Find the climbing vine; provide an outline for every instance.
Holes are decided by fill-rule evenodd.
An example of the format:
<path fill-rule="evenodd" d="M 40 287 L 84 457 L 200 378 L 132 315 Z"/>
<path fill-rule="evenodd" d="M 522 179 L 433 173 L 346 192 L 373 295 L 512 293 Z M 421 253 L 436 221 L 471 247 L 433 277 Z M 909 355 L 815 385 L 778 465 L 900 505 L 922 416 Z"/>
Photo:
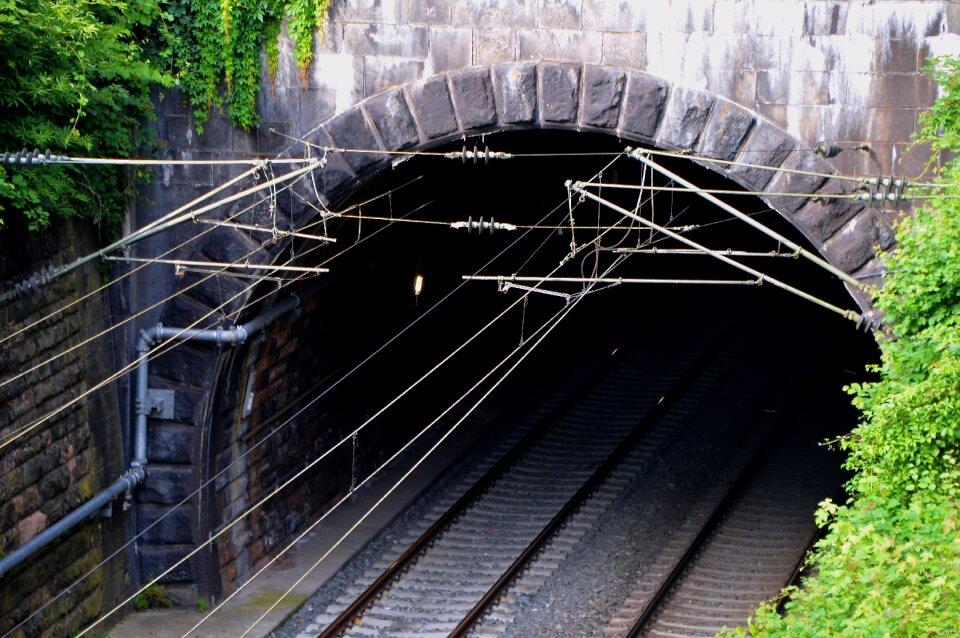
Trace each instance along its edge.
<path fill-rule="evenodd" d="M 248 130 L 258 122 L 256 103 L 264 66 L 260 53 L 265 49 L 268 78 L 273 82 L 278 68 L 280 33 L 285 20 L 288 35 L 294 47 L 294 56 L 303 82 L 312 58 L 315 32 L 321 38 L 330 0 L 171 0 L 164 13 L 164 20 L 170 25 L 167 34 L 177 81 L 192 109 L 197 127 L 201 133 L 211 111 L 225 106 L 231 121 L 240 128 Z"/>
<path fill-rule="evenodd" d="M 887 335 L 881 344 L 882 358 L 875 381 L 851 385 L 848 389 L 862 415 L 861 424 L 839 442 L 848 455 L 845 467 L 855 472 L 847 487 L 850 498 L 844 505 L 825 501 L 818 512 L 818 523 L 830 526 L 811 561 L 818 574 L 793 591 L 783 617 L 770 604 L 760 607 L 747 629 L 728 633 L 761 636 L 956 636 L 960 613 L 960 160 L 955 159 L 937 173 L 937 197 L 912 217 L 903 220 L 897 229 L 898 247 L 883 258 L 888 280 L 875 298 L 877 307 L 884 311 Z M 934 151 L 960 152 L 960 58 L 939 59 L 930 70 L 941 87 L 941 96 L 921 120 L 920 142 L 929 143 Z"/>

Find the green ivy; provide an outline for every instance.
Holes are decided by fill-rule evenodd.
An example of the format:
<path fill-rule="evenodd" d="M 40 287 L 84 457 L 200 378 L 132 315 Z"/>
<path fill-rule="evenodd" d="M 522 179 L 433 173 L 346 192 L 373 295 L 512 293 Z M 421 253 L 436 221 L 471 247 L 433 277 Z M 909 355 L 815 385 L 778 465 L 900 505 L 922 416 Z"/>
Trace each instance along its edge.
<path fill-rule="evenodd" d="M 791 597 L 783 617 L 769 603 L 759 608 L 747 629 L 726 633 L 734 635 L 793 637 L 818 636 L 956 636 L 960 611 L 960 333 L 960 198 L 960 166 L 956 159 L 937 172 L 937 197 L 897 227 L 898 247 L 882 258 L 889 275 L 875 302 L 885 314 L 886 332 L 876 381 L 851 385 L 848 389 L 862 414 L 861 424 L 839 443 L 848 455 L 845 467 L 856 472 L 847 487 L 851 498 L 843 506 L 824 501 L 817 516 L 821 525 L 830 524 L 811 561 L 817 575 L 805 581 L 801 589 L 784 592 Z M 919 142 L 929 143 L 934 151 L 960 152 L 960 58 L 936 60 L 931 69 L 942 94 L 923 118 Z"/>
<path fill-rule="evenodd" d="M 303 81 L 313 57 L 313 38 L 316 30 L 321 36 L 330 0 L 171 0 L 162 18 L 169 25 L 168 38 L 178 84 L 192 108 L 197 128 L 200 133 L 211 111 L 225 106 L 233 125 L 248 131 L 259 121 L 256 109 L 256 102 L 262 75 L 261 51 L 266 50 L 267 70 L 271 81 L 275 80 L 279 59 L 279 45 L 282 23 L 286 20 L 288 34 L 294 45 L 294 55 Z"/>

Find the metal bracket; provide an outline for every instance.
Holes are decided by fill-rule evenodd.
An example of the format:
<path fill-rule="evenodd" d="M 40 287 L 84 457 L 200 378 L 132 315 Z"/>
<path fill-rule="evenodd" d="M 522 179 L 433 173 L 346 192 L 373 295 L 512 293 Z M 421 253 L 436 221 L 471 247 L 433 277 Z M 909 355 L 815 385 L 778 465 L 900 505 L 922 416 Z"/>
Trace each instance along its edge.
<path fill-rule="evenodd" d="M 146 408 L 146 414 L 153 418 L 168 420 L 174 419 L 175 394 L 173 390 L 155 389 L 149 389 L 147 392 L 147 405 L 142 407 Z"/>

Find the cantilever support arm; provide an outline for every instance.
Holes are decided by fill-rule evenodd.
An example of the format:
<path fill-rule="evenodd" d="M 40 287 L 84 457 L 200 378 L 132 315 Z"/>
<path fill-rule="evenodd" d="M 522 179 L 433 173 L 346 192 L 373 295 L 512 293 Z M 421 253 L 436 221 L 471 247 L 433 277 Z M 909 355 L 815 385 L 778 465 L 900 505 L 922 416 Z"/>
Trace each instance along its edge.
<path fill-rule="evenodd" d="M 655 170 L 737 218 L 770 237 L 775 239 L 817 265 L 826 270 L 857 290 L 867 291 L 867 286 L 843 271 L 837 268 L 822 258 L 805 249 L 798 244 L 773 230 L 711 194 L 704 191 L 689 181 L 655 162 L 638 149 L 628 149 L 627 155 L 632 158 Z"/>
<path fill-rule="evenodd" d="M 855 311 L 843 309 L 781 281 L 767 275 L 753 268 L 732 259 L 721 253 L 711 249 L 635 213 L 606 200 L 588 191 L 582 186 L 569 180 L 566 184 L 569 189 L 577 192 L 583 196 L 606 206 L 612 210 L 637 221 L 643 225 L 674 239 L 690 247 L 701 251 L 731 266 L 800 297 L 836 313 L 859 324 L 862 320 L 861 315 Z"/>

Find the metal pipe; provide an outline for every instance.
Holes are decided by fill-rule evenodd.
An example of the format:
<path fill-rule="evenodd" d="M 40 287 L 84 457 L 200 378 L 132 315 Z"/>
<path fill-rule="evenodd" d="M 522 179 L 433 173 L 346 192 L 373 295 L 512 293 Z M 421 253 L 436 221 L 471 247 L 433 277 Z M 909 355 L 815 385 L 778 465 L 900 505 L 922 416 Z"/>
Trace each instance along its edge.
<path fill-rule="evenodd" d="M 596 277 L 592 278 L 576 277 L 522 276 L 511 275 L 493 276 L 462 276 L 462 280 L 483 281 L 496 281 L 502 284 L 510 282 L 561 283 L 594 283 L 627 284 L 713 285 L 760 285 L 763 278 L 748 280 L 689 279 L 637 278 L 615 277 Z"/>
<path fill-rule="evenodd" d="M 132 467 L 110 486 L 42 532 L 32 539 L 0 560 L 0 579 L 9 571 L 78 524 L 95 515 L 104 507 L 121 495 L 129 491 L 144 478 L 144 469 L 137 467 Z"/>
<path fill-rule="evenodd" d="M 147 432 L 147 420 L 150 409 L 148 397 L 149 360 L 148 356 L 154 344 L 163 340 L 188 340 L 236 345 L 243 343 L 250 335 L 255 333 L 282 315 L 298 306 L 300 301 L 296 295 L 291 296 L 245 324 L 226 329 L 189 329 L 166 327 L 159 324 L 147 330 L 141 331 L 137 345 L 138 361 L 135 405 L 136 409 L 135 438 L 135 455 L 133 463 L 146 464 Z"/>
<path fill-rule="evenodd" d="M 145 478 L 145 467 L 147 463 L 147 419 L 150 409 L 148 398 L 149 358 L 152 347 L 160 341 L 169 339 L 202 341 L 218 343 L 240 344 L 279 317 L 300 305 L 297 295 L 291 296 L 245 324 L 226 329 L 203 330 L 170 328 L 159 325 L 141 332 L 137 342 L 136 394 L 135 405 L 136 415 L 134 453 L 129 469 L 112 484 L 47 529 L 0 560 L 0 577 L 78 524 L 97 513 L 119 496 L 129 492 Z"/>

